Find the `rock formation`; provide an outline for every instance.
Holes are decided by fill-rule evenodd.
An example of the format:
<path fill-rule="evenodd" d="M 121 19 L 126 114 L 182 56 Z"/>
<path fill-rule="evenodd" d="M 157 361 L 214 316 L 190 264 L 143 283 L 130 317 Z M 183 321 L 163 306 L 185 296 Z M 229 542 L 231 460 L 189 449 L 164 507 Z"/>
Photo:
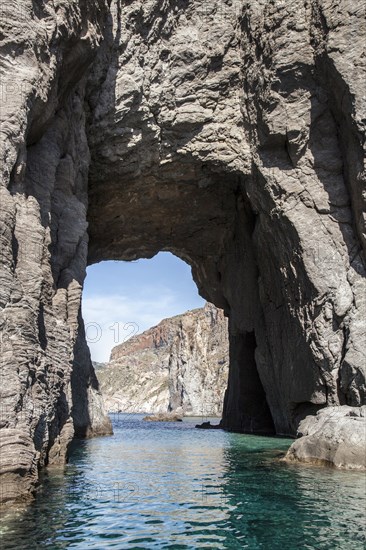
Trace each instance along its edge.
<path fill-rule="evenodd" d="M 284 459 L 290 462 L 303 462 L 323 464 L 323 463 L 345 469 L 366 470 L 366 461 L 365 444 L 366 432 L 365 428 L 366 406 L 358 408 L 345 406 L 337 407 L 328 407 L 319 411 L 316 416 L 309 416 L 300 423 L 298 430 L 298 438 L 291 447 Z"/>
<path fill-rule="evenodd" d="M 57 0 L 6 0 L 0 7 L 1 30 L 0 199 L 1 467 L 4 500 L 29 493 L 37 479 L 39 467 L 64 461 L 72 434 L 96 434 L 111 430 L 102 406 L 84 335 L 80 304 L 86 262 L 151 257 L 160 250 L 169 250 L 188 262 L 201 294 L 229 315 L 230 347 L 230 373 L 224 413 L 225 428 L 246 431 L 274 429 L 277 433 L 294 434 L 301 419 L 327 406 L 359 407 L 365 403 L 365 220 L 365 58 L 362 54 L 365 29 L 362 6 L 357 0 L 272 0 L 212 0 Z"/>
<path fill-rule="evenodd" d="M 229 354 L 227 321 L 222 311 L 207 303 L 204 308 L 193 310 L 181 315 L 164 320 L 156 326 L 115 347 L 112 351 L 110 361 L 105 367 L 98 369 L 97 375 L 107 410 L 113 412 L 160 413 L 179 410 L 182 414 L 194 416 L 221 416 L 228 376 Z"/>
<path fill-rule="evenodd" d="M 1 181 L 0 192 L 0 269 L 1 393 L 0 446 L 1 500 L 8 500 L 29 494 L 37 481 L 40 466 L 64 463 L 73 434 L 101 433 L 110 430 L 110 424 L 102 409 L 96 381 L 85 340 L 80 310 L 81 294 L 87 259 L 88 238 L 86 220 L 89 152 L 85 128 L 84 90 L 87 73 L 102 41 L 108 8 L 104 0 L 61 1 L 56 3 L 9 0 L 1 3 L 1 77 L 0 156 Z"/>
<path fill-rule="evenodd" d="M 171 412 L 167 412 L 169 413 L 159 413 L 155 415 L 153 415 L 147 416 L 143 418 L 144 421 L 153 422 L 182 422 L 182 416 L 177 413 Z"/>

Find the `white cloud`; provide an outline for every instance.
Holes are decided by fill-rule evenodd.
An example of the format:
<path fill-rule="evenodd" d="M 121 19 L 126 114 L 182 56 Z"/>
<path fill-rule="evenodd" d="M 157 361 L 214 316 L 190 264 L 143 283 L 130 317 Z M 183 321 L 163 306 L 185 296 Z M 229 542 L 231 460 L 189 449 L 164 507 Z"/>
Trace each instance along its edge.
<path fill-rule="evenodd" d="M 159 287 L 151 288 L 147 286 L 140 290 L 139 295 L 134 298 L 121 294 L 109 295 L 93 294 L 83 298 L 83 316 L 86 327 L 88 344 L 94 361 L 103 362 L 108 361 L 111 350 L 114 346 L 125 341 L 130 337 L 147 329 L 157 324 L 164 318 L 184 312 L 185 308 L 180 304 L 176 295 L 169 288 Z"/>

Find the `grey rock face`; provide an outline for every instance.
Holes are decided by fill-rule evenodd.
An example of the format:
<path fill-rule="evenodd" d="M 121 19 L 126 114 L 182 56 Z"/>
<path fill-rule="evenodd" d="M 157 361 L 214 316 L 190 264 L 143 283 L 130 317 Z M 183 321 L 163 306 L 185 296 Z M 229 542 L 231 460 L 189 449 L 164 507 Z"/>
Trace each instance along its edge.
<path fill-rule="evenodd" d="M 89 222 L 89 261 L 150 257 L 160 250 L 169 250 L 189 262 L 201 294 L 226 311 L 230 318 L 231 370 L 223 423 L 228 429 L 267 431 L 273 424 L 277 433 L 293 434 L 305 412 L 333 404 L 359 406 L 365 402 L 365 270 L 362 249 L 363 221 L 356 211 L 361 207 L 364 186 L 361 167 L 363 142 L 361 80 L 349 75 L 365 71 L 357 52 L 363 23 L 349 3 L 338 11 L 330 2 L 276 4 L 239 2 L 223 3 L 186 2 L 183 9 L 158 2 L 114 4 L 114 26 L 89 83 L 91 112 L 88 129 L 91 154 Z M 352 93 L 346 89 L 352 79 Z"/>
<path fill-rule="evenodd" d="M 98 370 L 97 375 L 106 407 L 110 412 L 163 413 L 170 411 L 178 411 L 182 414 L 197 416 L 221 416 L 228 376 L 229 354 L 228 327 L 223 312 L 211 304 L 206 304 L 204 308 L 189 311 L 181 315 L 164 320 L 156 326 L 115 347 L 112 351 L 110 362 L 103 368 Z"/>
<path fill-rule="evenodd" d="M 230 371 L 223 423 L 229 429 L 261 431 L 273 426 L 277 433 L 294 434 L 301 419 L 322 407 L 365 405 L 365 236 L 364 103 L 365 59 L 361 54 L 366 25 L 357 1 L 250 2 L 133 0 L 129 2 L 97 0 L 11 1 L 1 4 L 0 218 L 1 470 L 7 498 L 28 493 L 37 478 L 37 467 L 64 460 L 74 430 L 80 434 L 109 431 L 84 337 L 80 301 L 87 260 L 149 258 L 160 250 L 170 250 L 188 262 L 202 296 L 224 309 L 230 320 Z"/>
<path fill-rule="evenodd" d="M 320 464 L 325 463 L 340 468 L 360 470 L 366 470 L 366 406 L 355 408 L 344 406 L 340 407 L 329 407 L 318 412 L 317 416 L 307 416 L 300 424 L 298 430 L 299 439 L 293 443 L 284 459 L 290 462 L 300 461 Z"/>
<path fill-rule="evenodd" d="M 88 240 L 86 218 L 89 153 L 85 131 L 84 82 L 86 72 L 95 55 L 102 38 L 102 29 L 107 11 L 104 2 L 35 2 L 25 1 L 1 3 L 1 54 L 0 158 L 1 181 L 0 190 L 0 328 L 1 332 L 0 399 L 0 472 L 1 500 L 5 501 L 29 495 L 38 480 L 38 467 L 64 463 L 70 441 L 75 431 L 99 432 L 101 417 L 105 429 L 109 421 L 101 409 L 93 408 L 92 418 L 90 403 L 100 405 L 96 380 L 92 378 L 89 351 L 84 347 L 83 367 L 75 373 L 78 357 L 74 350 L 83 333 L 80 312 L 81 291 L 85 273 Z M 77 406 L 82 403 L 83 419 L 77 417 Z"/>

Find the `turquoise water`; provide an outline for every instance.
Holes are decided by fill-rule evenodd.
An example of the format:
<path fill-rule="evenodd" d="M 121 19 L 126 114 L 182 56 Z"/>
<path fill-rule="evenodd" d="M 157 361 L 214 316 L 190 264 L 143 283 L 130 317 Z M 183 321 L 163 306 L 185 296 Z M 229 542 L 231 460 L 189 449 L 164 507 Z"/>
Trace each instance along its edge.
<path fill-rule="evenodd" d="M 147 423 L 134 414 L 113 417 L 115 436 L 79 442 L 73 450 L 70 462 L 64 470 L 49 471 L 44 477 L 37 500 L 27 510 L 2 517 L 0 545 L 2 549 L 117 549 L 194 549 L 198 548 L 261 549 L 363 549 L 365 545 L 366 486 L 364 474 L 313 467 L 287 465 L 279 460 L 290 444 L 291 440 L 231 434 L 216 430 L 210 431 L 194 429 L 194 418 L 178 423 Z"/>

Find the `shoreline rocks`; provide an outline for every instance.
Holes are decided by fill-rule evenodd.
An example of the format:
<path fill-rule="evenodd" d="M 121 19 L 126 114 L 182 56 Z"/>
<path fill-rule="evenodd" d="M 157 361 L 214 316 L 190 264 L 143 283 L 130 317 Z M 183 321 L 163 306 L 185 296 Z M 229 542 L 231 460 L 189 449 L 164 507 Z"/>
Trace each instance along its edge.
<path fill-rule="evenodd" d="M 172 412 L 173 413 L 160 413 L 153 415 L 144 417 L 143 419 L 144 421 L 153 422 L 182 422 L 183 420 L 182 416 L 176 413 Z"/>
<path fill-rule="evenodd" d="M 288 451 L 284 460 L 291 463 L 307 463 L 329 465 L 340 469 L 357 470 L 366 470 L 366 405 L 359 408 L 346 406 L 324 408 L 318 412 L 316 416 L 307 416 L 300 424 L 298 430 L 298 439 L 293 443 Z"/>

